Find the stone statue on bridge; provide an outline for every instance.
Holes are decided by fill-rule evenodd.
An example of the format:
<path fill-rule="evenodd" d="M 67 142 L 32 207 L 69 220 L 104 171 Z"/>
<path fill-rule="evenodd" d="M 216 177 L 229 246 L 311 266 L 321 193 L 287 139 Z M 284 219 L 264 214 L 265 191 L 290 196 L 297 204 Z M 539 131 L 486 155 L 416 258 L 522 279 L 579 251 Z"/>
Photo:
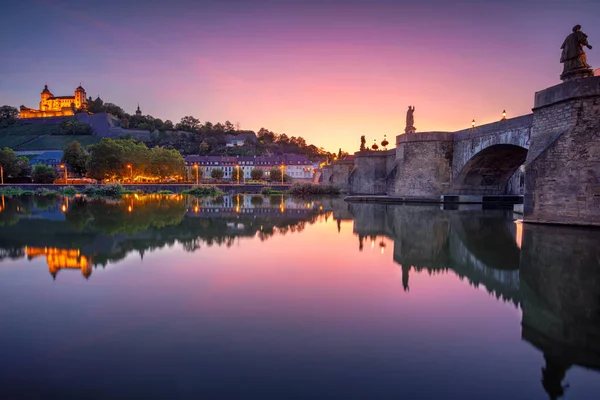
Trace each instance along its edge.
<path fill-rule="evenodd" d="M 416 128 L 414 126 L 414 115 L 415 107 L 413 106 L 409 106 L 408 109 L 406 119 L 406 124 L 405 133 L 414 133 L 416 132 Z"/>
<path fill-rule="evenodd" d="M 564 64 L 564 68 L 560 78 L 564 81 L 566 81 L 578 78 L 590 77 L 594 75 L 590 65 L 587 64 L 586 55 L 583 49 L 584 46 L 591 50 L 592 46 L 587 42 L 587 35 L 582 32 L 580 25 L 576 25 L 572 30 L 573 32 L 566 37 L 561 47 L 562 51 L 560 62 Z"/>

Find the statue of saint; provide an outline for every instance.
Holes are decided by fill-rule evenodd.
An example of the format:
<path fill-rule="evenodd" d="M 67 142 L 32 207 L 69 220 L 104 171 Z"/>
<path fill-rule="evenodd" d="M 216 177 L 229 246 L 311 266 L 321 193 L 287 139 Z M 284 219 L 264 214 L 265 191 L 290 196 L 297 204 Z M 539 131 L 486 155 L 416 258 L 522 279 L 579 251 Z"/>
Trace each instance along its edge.
<path fill-rule="evenodd" d="M 408 109 L 406 119 L 406 124 L 405 133 L 414 133 L 416 132 L 416 128 L 414 126 L 414 115 L 415 107 L 413 106 L 409 106 Z"/>
<path fill-rule="evenodd" d="M 592 46 L 587 42 L 587 35 L 582 32 L 580 25 L 576 25 L 572 30 L 574 32 L 566 37 L 561 47 L 562 51 L 560 62 L 564 64 L 564 68 L 560 78 L 563 80 L 568 80 L 578 78 L 594 76 L 591 67 L 587 64 L 586 55 L 583 49 L 584 46 L 591 50 Z"/>

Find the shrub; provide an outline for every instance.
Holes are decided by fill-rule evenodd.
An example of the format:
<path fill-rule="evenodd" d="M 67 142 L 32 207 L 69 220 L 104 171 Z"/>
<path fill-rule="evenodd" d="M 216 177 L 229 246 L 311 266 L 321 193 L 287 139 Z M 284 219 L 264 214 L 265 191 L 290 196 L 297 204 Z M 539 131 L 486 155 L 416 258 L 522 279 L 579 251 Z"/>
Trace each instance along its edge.
<path fill-rule="evenodd" d="M 157 194 L 166 195 L 175 193 L 169 190 L 160 190 L 162 191 L 158 191 Z"/>
<path fill-rule="evenodd" d="M 58 192 L 44 188 L 38 188 L 35 192 L 36 195 L 41 196 L 52 196 L 58 194 Z"/>
<path fill-rule="evenodd" d="M 117 197 L 123 194 L 123 188 L 120 184 L 116 183 L 111 183 L 99 187 L 97 191 L 97 194 L 104 196 Z"/>
<path fill-rule="evenodd" d="M 74 195 L 77 193 L 77 189 L 75 187 L 71 186 L 67 186 L 60 189 L 60 192 L 65 195 Z"/>
<path fill-rule="evenodd" d="M 214 196 L 220 193 L 220 192 L 216 186 L 212 185 L 197 185 L 188 190 L 185 190 L 181 193 L 185 194 L 197 196 Z"/>
<path fill-rule="evenodd" d="M 96 195 L 98 191 L 97 187 L 90 185 L 88 185 L 82 189 L 81 192 L 83 194 L 91 196 Z"/>
<path fill-rule="evenodd" d="M 340 189 L 336 187 L 331 185 L 317 184 L 311 183 L 299 182 L 293 184 L 290 188 L 288 192 L 293 195 L 299 196 L 322 195 L 340 195 Z"/>

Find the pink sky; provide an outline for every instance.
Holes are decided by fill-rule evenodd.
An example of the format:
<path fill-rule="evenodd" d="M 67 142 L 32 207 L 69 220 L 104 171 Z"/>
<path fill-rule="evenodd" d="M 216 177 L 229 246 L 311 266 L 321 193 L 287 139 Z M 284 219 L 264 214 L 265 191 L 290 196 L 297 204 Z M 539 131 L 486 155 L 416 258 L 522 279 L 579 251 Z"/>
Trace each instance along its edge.
<path fill-rule="evenodd" d="M 421 2 L 361 1 L 329 1 L 319 2 L 209 2 L 149 2 L 143 7 L 127 0 L 101 7 L 63 2 L 26 2 L 2 14 L 0 32 L 6 35 L 20 33 L 20 40 L 0 46 L 8 57 L 0 85 L 0 104 L 37 106 L 41 89 L 46 82 L 55 95 L 69 95 L 81 81 L 89 94 L 117 104 L 132 114 L 139 101 L 143 113 L 177 122 L 182 116 L 192 115 L 203 121 L 240 123 L 241 128 L 257 130 L 262 127 L 291 136 L 302 136 L 308 141 L 333 152 L 340 147 L 349 152 L 358 150 L 360 135 L 366 135 L 368 144 L 402 133 L 407 105 L 416 105 L 415 122 L 418 131 L 463 129 L 470 126 L 472 118 L 479 124 L 498 120 L 505 108 L 509 117 L 530 113 L 534 92 L 559 83 L 559 46 L 574 24 L 580 23 L 594 45 L 600 41 L 600 28 L 597 23 L 600 5 L 591 1 L 567 2 L 495 1 L 454 3 L 430 0 Z M 588 51 L 588 62 L 596 68 L 600 65 L 599 49 Z"/>

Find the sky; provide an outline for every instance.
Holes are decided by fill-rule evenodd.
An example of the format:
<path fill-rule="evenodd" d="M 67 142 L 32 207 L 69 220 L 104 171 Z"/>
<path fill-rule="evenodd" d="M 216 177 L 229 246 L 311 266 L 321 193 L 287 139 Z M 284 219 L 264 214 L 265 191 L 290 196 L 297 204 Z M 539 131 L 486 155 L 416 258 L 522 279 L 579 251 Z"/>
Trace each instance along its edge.
<path fill-rule="evenodd" d="M 535 92 L 560 83 L 560 46 L 575 24 L 580 24 L 595 49 L 587 51 L 588 62 L 595 70 L 600 64 L 600 0 L 504 0 L 500 1 L 400 0 L 227 0 L 117 1 L 89 2 L 22 0 L 3 7 L 0 17 L 0 34 L 5 38 L 0 44 L 0 104 L 38 108 L 40 93 L 46 83 L 55 96 L 70 95 L 81 82 L 89 95 L 117 104 L 132 114 L 139 103 L 144 114 L 177 122 L 186 114 L 213 123 L 229 120 L 255 132 L 262 127 L 291 136 L 303 136 L 308 142 L 331 151 L 357 151 L 363 134 L 369 144 L 386 136 L 389 140 L 404 131 L 407 106 L 414 105 L 416 131 L 456 130 L 470 127 L 473 118 L 478 125 L 498 120 L 505 108 L 509 117 L 530 113 Z"/>

